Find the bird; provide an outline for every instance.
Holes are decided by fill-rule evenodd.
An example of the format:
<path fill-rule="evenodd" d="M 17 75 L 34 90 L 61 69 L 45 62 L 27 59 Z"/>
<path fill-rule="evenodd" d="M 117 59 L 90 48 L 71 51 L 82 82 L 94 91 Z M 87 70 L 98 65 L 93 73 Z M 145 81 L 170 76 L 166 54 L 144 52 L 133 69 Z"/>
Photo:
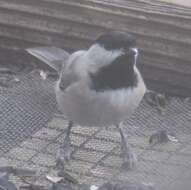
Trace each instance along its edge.
<path fill-rule="evenodd" d="M 71 146 L 70 133 L 74 124 L 91 127 L 95 126 L 104 127 L 113 125 L 116 126 L 119 131 L 121 138 L 121 154 L 123 158 L 123 166 L 129 169 L 136 167 L 137 158 L 133 151 L 132 151 L 127 138 L 124 134 L 123 127 L 123 122 L 132 115 L 134 111 L 139 105 L 146 91 L 146 86 L 142 77 L 137 67 L 137 59 L 139 52 L 136 42 L 136 38 L 133 34 L 123 31 L 109 31 L 98 36 L 93 42 L 87 50 L 79 50 L 70 54 L 62 49 L 54 47 L 41 47 L 27 48 L 27 52 L 44 62 L 54 69 L 59 73 L 59 77 L 55 84 L 55 90 L 56 98 L 59 110 L 66 116 L 69 121 L 68 128 L 64 142 L 60 150 L 60 154 L 62 154 L 62 161 L 65 162 L 71 159 Z"/>

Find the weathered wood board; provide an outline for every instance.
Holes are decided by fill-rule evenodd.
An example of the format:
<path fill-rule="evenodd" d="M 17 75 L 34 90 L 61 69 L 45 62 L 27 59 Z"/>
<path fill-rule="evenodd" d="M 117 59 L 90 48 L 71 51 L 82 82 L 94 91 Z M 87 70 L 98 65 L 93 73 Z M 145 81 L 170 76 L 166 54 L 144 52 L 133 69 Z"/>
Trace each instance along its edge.
<path fill-rule="evenodd" d="M 133 33 L 137 36 L 138 41 L 138 45 L 141 51 L 141 55 L 139 58 L 139 64 L 147 84 L 149 88 L 175 95 L 187 96 L 191 96 L 191 8 L 182 6 L 175 5 L 158 1 L 146 0 L 0 0 L 0 47 L 7 48 L 24 48 L 39 45 L 51 45 L 60 47 L 71 50 L 75 50 L 88 47 L 97 36 L 106 31 L 113 30 L 121 30 Z"/>
<path fill-rule="evenodd" d="M 188 6 L 191 7 L 191 1 L 189 0 L 160 0 L 168 3 L 170 3 L 184 6 Z"/>

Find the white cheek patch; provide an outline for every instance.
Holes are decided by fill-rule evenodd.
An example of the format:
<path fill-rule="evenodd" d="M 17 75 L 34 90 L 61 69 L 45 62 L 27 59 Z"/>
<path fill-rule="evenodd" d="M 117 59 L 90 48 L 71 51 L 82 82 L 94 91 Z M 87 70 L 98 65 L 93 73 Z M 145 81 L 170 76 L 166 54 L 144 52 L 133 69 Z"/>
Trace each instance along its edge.
<path fill-rule="evenodd" d="M 103 47 L 98 44 L 95 44 L 91 46 L 91 47 L 87 52 L 87 57 L 92 61 L 90 62 L 94 64 L 91 65 L 92 68 L 92 65 L 97 68 L 101 67 L 105 65 L 107 65 L 111 63 L 113 61 L 124 52 L 121 49 L 112 51 L 108 50 L 107 50 Z"/>

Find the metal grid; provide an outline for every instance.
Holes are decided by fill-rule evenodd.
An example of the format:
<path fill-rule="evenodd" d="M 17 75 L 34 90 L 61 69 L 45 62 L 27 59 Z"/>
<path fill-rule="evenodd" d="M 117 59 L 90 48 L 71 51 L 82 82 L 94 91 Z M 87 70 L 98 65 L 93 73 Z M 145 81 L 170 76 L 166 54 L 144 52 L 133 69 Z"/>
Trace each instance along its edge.
<path fill-rule="evenodd" d="M 33 133 L 46 125 L 46 124 L 51 117 L 56 108 L 56 104 L 52 87 L 51 83 L 47 81 L 43 81 L 39 78 L 31 74 L 26 74 L 18 76 L 19 82 L 12 85 L 10 84 L 8 88 L 0 87 L 0 115 L 1 119 L 0 124 L 1 128 L 0 137 L 0 153 L 5 153 L 6 152 L 15 146 L 20 145 L 18 144 L 27 138 Z"/>
<path fill-rule="evenodd" d="M 67 171 L 77 178 L 81 182 L 99 185 L 108 180 L 122 181 L 127 180 L 133 182 L 140 182 L 153 183 L 158 190 L 167 189 L 189 189 L 191 173 L 191 125 L 191 98 L 184 99 L 169 97 L 167 108 L 162 115 L 156 108 L 149 105 L 144 100 L 133 116 L 129 120 L 125 122 L 124 128 L 131 144 L 139 159 L 138 165 L 136 169 L 132 171 L 127 171 L 121 170 L 120 166 L 122 162 L 119 146 L 120 138 L 118 133 L 114 127 L 110 127 L 106 129 L 102 129 L 95 127 L 91 128 L 76 126 L 73 128 L 71 137 L 74 150 L 72 159 L 67 167 Z M 67 124 L 66 120 L 62 118 L 53 116 L 57 109 L 53 89 L 53 84 L 52 80 L 42 80 L 37 71 L 18 75 L 20 82 L 9 88 L 1 88 L 0 93 L 0 111 L 1 119 L 0 124 L 1 128 L 0 137 L 0 148 L 1 152 L 0 165 L 5 165 L 9 164 L 18 166 L 34 168 L 40 168 L 45 172 L 51 172 L 55 162 L 55 154 L 59 146 L 63 141 Z M 160 129 L 164 129 L 174 133 L 180 142 L 175 143 L 171 142 L 154 146 L 149 145 L 148 140 L 151 134 Z M 47 183 L 46 179 L 40 183 Z"/>

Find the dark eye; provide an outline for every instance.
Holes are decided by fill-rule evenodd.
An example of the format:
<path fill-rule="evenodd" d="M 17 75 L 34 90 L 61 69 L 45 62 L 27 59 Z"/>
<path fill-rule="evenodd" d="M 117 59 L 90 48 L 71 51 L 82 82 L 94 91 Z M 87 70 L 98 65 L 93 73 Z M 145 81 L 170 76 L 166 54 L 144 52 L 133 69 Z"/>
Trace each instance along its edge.
<path fill-rule="evenodd" d="M 131 48 L 128 53 L 130 56 L 134 56 L 138 54 L 138 52 L 137 48 Z"/>
<path fill-rule="evenodd" d="M 136 54 L 136 52 L 131 49 L 132 50 L 129 50 L 128 54 L 129 56 L 133 56 L 133 58 Z"/>

